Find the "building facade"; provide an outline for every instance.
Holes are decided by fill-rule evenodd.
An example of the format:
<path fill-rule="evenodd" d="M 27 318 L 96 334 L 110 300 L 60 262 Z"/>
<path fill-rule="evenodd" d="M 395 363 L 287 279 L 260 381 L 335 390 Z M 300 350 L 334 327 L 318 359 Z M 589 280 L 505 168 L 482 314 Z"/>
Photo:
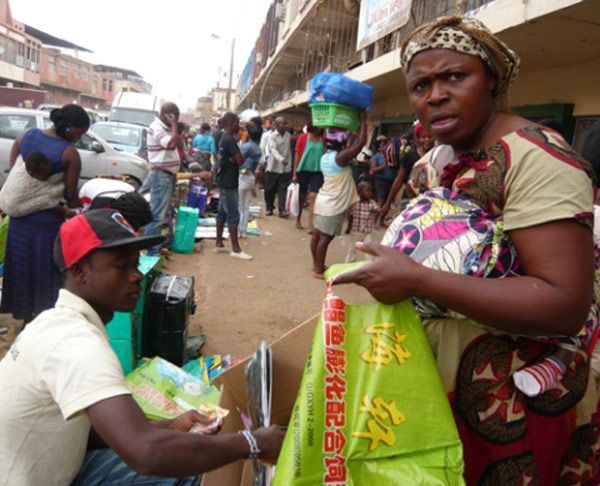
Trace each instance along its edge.
<path fill-rule="evenodd" d="M 143 77 L 134 71 L 113 66 L 103 65 L 96 65 L 94 69 L 98 77 L 98 88 L 103 97 L 107 100 L 108 104 L 112 103 L 115 96 L 119 91 L 142 93 L 152 93 L 152 85 L 144 80 Z"/>
<path fill-rule="evenodd" d="M 44 46 L 42 50 L 41 65 L 41 87 L 50 93 L 48 103 L 60 105 L 68 103 L 76 103 L 88 108 L 104 111 L 109 110 L 115 95 L 120 91 L 130 91 L 146 93 L 150 93 L 152 88 L 140 75 L 132 71 L 111 66 L 101 65 L 95 65 L 78 58 L 76 50 L 60 47 Z"/>
<path fill-rule="evenodd" d="M 0 89 L 0 104 L 19 106 L 36 107 L 43 103 L 60 105 L 68 103 L 77 103 L 88 108 L 104 111 L 108 110 L 116 93 L 120 91 L 151 92 L 152 86 L 134 71 L 103 65 L 97 66 L 80 58 L 80 53 L 91 52 L 87 49 L 18 22 L 12 16 L 9 0 L 0 0 Z"/>
<path fill-rule="evenodd" d="M 51 94 L 48 103 L 60 105 L 71 103 L 76 103 L 86 107 L 94 109 L 105 110 L 107 100 L 98 89 L 98 78 L 94 70 L 94 65 L 65 52 L 61 48 L 51 47 L 43 47 L 41 61 L 41 87 Z"/>
<path fill-rule="evenodd" d="M 234 111 L 236 106 L 237 99 L 237 95 L 236 91 L 232 87 L 231 91 L 227 88 L 216 87 L 211 90 L 210 95 L 212 102 L 212 110 L 217 116 L 221 116 L 228 111 Z M 228 92 L 229 94 L 229 105 L 228 102 Z"/>
<path fill-rule="evenodd" d="M 8 0 L 0 0 L 0 86 L 30 89 L 40 87 L 40 73 L 41 41 L 26 33 L 24 25 L 13 19 Z"/>
<path fill-rule="evenodd" d="M 247 67 L 241 84 L 239 110 L 254 106 L 265 115 L 284 114 L 296 124 L 306 122 L 310 116 L 307 87 L 311 78 L 319 71 L 336 71 L 372 85 L 374 89 L 374 103 L 369 115 L 370 125 L 380 132 L 391 135 L 408 131 L 414 119 L 407 100 L 405 83 L 400 64 L 399 47 L 404 35 L 418 25 L 439 16 L 460 13 L 479 18 L 495 33 L 520 54 L 522 61 L 521 73 L 511 90 L 510 101 L 515 112 L 534 120 L 553 117 L 563 125 L 566 136 L 577 148 L 587 126 L 600 118 L 600 97 L 596 94 L 600 75 L 600 11 L 597 0 L 398 0 L 274 0 L 252 55 L 253 68 Z"/>
<path fill-rule="evenodd" d="M 205 96 L 197 99 L 194 116 L 195 118 L 195 124 L 199 126 L 203 123 L 212 123 L 215 117 L 212 108 L 212 98 L 209 96 Z"/>

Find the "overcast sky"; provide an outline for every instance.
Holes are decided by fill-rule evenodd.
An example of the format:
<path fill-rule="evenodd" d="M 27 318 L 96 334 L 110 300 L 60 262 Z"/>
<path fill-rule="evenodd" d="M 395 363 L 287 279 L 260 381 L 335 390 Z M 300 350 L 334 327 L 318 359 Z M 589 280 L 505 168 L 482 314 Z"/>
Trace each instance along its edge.
<path fill-rule="evenodd" d="M 195 99 L 206 94 L 209 89 L 215 86 L 220 73 L 221 87 L 227 87 L 232 35 L 236 37 L 235 74 L 241 73 L 263 23 L 270 0 L 101 0 L 11 0 L 11 9 L 15 19 L 48 33 L 94 51 L 94 56 L 81 57 L 92 62 L 112 65 L 134 70 L 155 86 L 158 96 L 178 102 L 184 109 L 193 105 Z M 211 39 L 211 33 L 218 35 L 224 40 Z"/>

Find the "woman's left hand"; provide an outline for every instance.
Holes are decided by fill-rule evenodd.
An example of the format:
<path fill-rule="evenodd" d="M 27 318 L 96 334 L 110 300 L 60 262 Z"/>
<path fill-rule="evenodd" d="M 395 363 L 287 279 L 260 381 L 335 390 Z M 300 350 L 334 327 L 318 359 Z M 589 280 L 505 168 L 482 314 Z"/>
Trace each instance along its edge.
<path fill-rule="evenodd" d="M 359 268 L 334 277 L 333 285 L 355 283 L 365 288 L 378 301 L 385 304 L 394 304 L 414 296 L 417 292 L 417 287 L 424 267 L 397 250 L 378 244 L 371 243 L 367 244 L 357 243 L 357 248 L 363 252 L 375 257 L 374 261 Z"/>

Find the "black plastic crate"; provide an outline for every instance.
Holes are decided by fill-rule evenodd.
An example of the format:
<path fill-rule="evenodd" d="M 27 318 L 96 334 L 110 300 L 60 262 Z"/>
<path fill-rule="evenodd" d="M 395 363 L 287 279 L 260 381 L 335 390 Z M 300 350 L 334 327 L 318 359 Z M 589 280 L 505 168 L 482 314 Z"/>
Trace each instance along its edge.
<path fill-rule="evenodd" d="M 159 356 L 179 366 L 183 365 L 185 358 L 185 349 L 189 316 L 195 312 L 194 291 L 194 277 L 161 274 L 154 281 L 147 296 L 144 312 L 144 321 L 142 345 L 142 352 L 144 357 Z"/>

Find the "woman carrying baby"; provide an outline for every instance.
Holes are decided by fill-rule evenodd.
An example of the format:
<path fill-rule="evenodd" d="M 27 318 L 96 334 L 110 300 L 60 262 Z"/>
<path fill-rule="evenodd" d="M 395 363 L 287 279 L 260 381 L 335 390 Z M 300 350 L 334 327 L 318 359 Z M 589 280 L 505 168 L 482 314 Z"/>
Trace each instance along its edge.
<path fill-rule="evenodd" d="M 61 285 L 61 277 L 53 262 L 53 244 L 66 213 L 57 210 L 58 201 L 55 197 L 40 197 L 37 203 L 25 210 L 27 214 L 11 217 L 8 233 L 4 269 L 4 277 L 0 312 L 12 314 L 14 318 L 29 322 L 36 315 L 54 305 Z M 90 121 L 84 109 L 77 105 L 70 104 L 51 111 L 50 118 L 54 126 L 44 130 L 33 128 L 20 135 L 14 142 L 10 157 L 11 172 L 22 170 L 31 153 L 43 154 L 51 165 L 49 178 L 30 175 L 30 185 L 40 184 L 41 196 L 51 194 L 58 184 L 62 191 L 62 197 L 68 207 L 74 208 L 78 206 L 77 185 L 81 170 L 81 159 L 73 144 L 89 129 Z M 13 197 L 21 197 L 20 192 L 31 193 L 31 187 L 20 185 Z"/>

